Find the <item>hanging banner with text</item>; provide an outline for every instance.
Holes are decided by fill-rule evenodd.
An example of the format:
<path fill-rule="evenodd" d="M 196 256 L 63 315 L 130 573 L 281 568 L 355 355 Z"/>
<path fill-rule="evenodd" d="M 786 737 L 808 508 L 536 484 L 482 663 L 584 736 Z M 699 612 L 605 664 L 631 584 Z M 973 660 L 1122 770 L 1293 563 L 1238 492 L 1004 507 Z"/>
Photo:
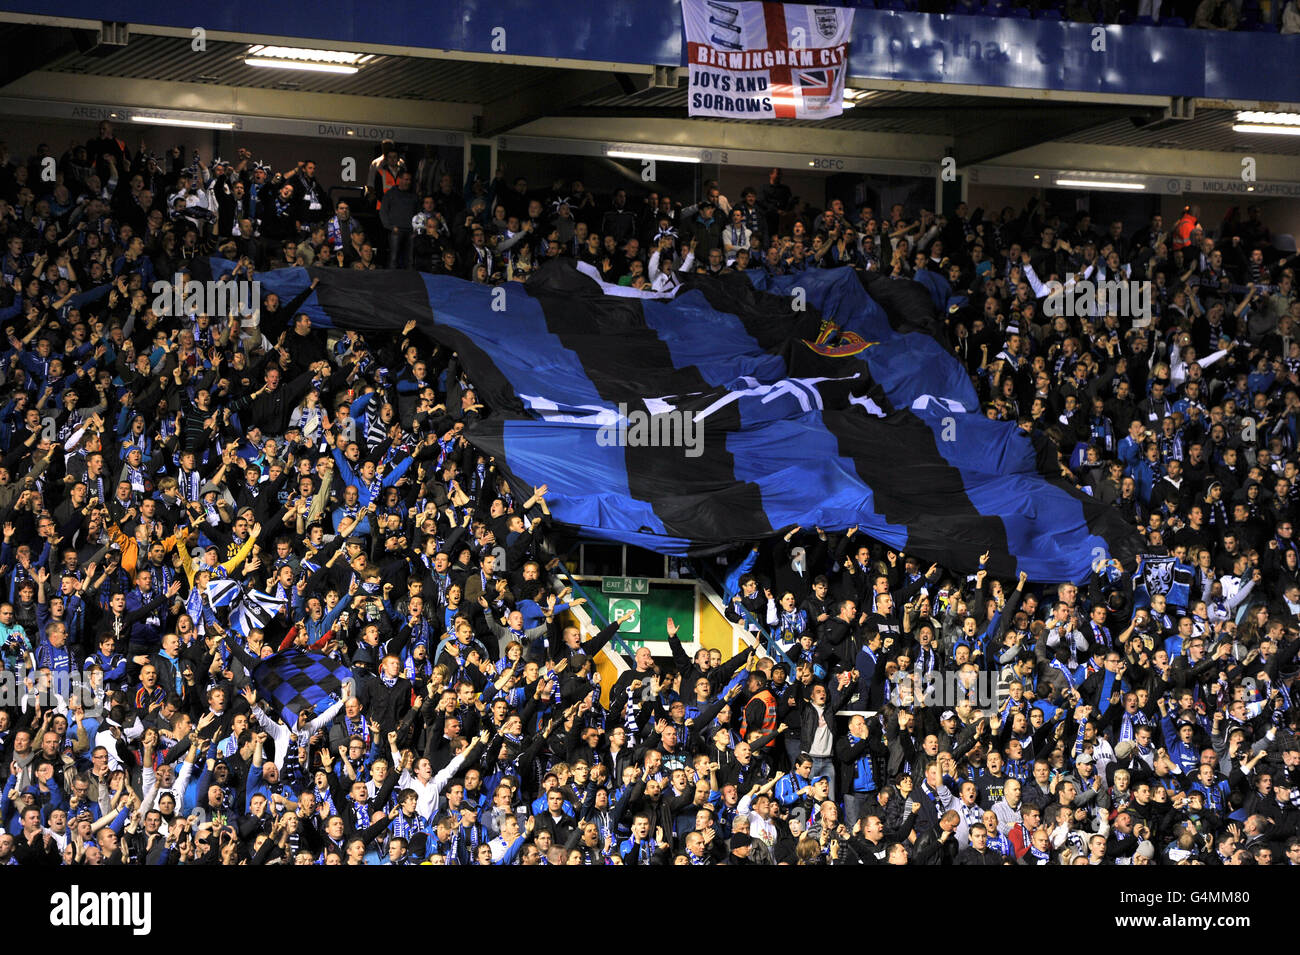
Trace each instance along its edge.
<path fill-rule="evenodd" d="M 822 119 L 841 116 L 854 11 L 835 7 L 755 2 L 722 2 L 718 0 L 682 0 L 689 69 L 689 116 L 756 119 Z"/>

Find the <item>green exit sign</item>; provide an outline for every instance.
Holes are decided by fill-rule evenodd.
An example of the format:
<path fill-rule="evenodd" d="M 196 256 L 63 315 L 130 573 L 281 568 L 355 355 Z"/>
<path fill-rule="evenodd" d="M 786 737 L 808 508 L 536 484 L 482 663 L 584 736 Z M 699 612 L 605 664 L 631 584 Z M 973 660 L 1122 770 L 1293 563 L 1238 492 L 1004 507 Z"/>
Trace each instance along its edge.
<path fill-rule="evenodd" d="M 649 579 L 645 577 L 608 577 L 602 577 L 602 592 L 606 594 L 624 594 L 649 595 Z"/>

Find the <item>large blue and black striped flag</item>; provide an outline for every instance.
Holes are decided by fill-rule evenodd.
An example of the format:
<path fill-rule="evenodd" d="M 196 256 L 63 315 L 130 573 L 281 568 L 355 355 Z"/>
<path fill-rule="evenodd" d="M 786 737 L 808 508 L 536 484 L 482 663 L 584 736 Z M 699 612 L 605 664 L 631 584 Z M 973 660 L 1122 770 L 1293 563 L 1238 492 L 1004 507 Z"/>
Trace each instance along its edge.
<path fill-rule="evenodd" d="M 1054 445 L 981 415 L 967 372 L 946 348 L 932 295 L 919 284 L 840 268 L 775 278 L 762 275 L 689 276 L 672 300 L 611 295 L 570 263 L 554 261 L 527 281 L 496 288 L 424 273 L 289 269 L 258 275 L 264 286 L 289 299 L 317 277 L 320 284 L 302 308 L 319 324 L 363 330 L 397 330 L 411 319 L 429 336 L 455 350 L 491 414 L 466 436 L 494 456 L 517 485 L 549 485 L 548 502 L 556 519 L 588 537 L 630 543 L 666 553 L 704 552 L 763 537 L 791 525 L 840 529 L 854 525 L 889 545 L 957 569 L 973 570 L 986 550 L 993 574 L 1028 573 L 1035 581 L 1082 580 L 1101 554 L 1130 563 L 1139 543 L 1118 514 L 1064 482 Z M 678 440 L 673 447 L 651 446 L 655 429 Z"/>

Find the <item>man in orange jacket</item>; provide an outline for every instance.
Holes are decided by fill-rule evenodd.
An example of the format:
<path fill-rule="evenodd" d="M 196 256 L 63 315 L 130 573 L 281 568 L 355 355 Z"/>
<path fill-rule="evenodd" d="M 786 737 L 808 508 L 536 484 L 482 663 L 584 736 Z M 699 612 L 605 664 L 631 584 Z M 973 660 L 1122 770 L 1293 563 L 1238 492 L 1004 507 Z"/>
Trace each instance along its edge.
<path fill-rule="evenodd" d="M 1199 223 L 1199 206 L 1186 206 L 1181 216 L 1176 222 L 1172 231 L 1172 239 L 1171 246 L 1172 250 L 1184 249 L 1190 246 L 1192 233 Z"/>

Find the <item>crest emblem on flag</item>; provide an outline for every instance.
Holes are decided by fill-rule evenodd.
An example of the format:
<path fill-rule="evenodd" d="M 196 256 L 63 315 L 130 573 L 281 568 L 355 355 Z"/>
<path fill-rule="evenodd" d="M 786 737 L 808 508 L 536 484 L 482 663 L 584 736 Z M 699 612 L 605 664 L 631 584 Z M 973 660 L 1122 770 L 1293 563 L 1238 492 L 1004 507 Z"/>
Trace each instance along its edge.
<path fill-rule="evenodd" d="M 829 357 L 847 357 L 861 353 L 878 342 L 864 340 L 861 336 L 851 331 L 846 331 L 829 322 L 824 322 L 815 341 L 803 341 L 806 345 L 816 353 Z"/>
<path fill-rule="evenodd" d="M 1173 581 L 1173 572 L 1176 561 L 1172 557 L 1144 556 L 1143 571 L 1146 585 L 1150 594 L 1167 594 L 1171 588 Z"/>
<path fill-rule="evenodd" d="M 829 40 L 835 37 L 839 29 L 839 22 L 838 11 L 833 8 L 814 8 L 814 21 L 817 28 L 822 37 Z"/>

